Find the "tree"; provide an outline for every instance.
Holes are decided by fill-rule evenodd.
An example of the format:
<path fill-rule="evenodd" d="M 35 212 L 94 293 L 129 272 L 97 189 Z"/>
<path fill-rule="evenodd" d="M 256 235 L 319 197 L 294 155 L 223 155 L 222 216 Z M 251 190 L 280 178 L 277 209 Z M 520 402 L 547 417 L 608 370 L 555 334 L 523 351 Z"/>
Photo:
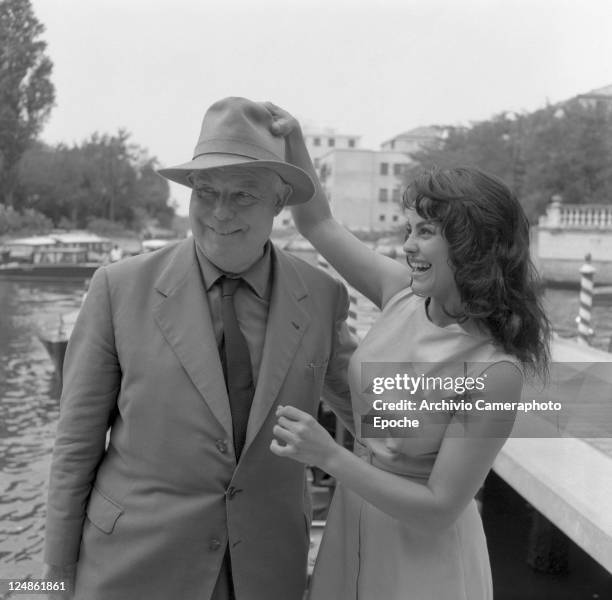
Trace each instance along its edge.
<path fill-rule="evenodd" d="M 607 105 L 571 100 L 560 105 L 548 106 L 529 114 L 504 113 L 486 121 L 475 123 L 466 128 L 448 128 L 448 135 L 441 146 L 423 149 L 411 155 L 416 164 L 407 175 L 412 176 L 417 169 L 437 166 L 441 168 L 460 165 L 475 166 L 500 177 L 512 188 L 521 202 L 530 220 L 535 221 L 553 195 L 560 194 L 566 203 L 612 203 L 612 112 Z"/>
<path fill-rule="evenodd" d="M 172 223 L 174 208 L 168 205 L 169 193 L 168 183 L 155 172 L 157 160 L 149 156 L 145 150 L 129 141 L 130 134 L 122 129 L 115 135 L 95 133 L 79 145 L 50 147 L 40 143 L 34 144 L 24 155 L 20 162 L 19 179 L 25 207 L 36 209 L 50 218 L 57 225 L 61 222 L 69 222 L 80 228 L 86 227 L 91 219 L 104 220 L 111 228 L 115 222 L 127 228 L 139 230 L 152 219 L 156 219 L 162 227 Z"/>
<path fill-rule="evenodd" d="M 135 201 L 136 205 L 141 207 L 146 214 L 158 221 L 160 227 L 167 228 L 171 228 L 173 221 L 175 210 L 173 206 L 168 205 L 168 201 L 170 193 L 168 181 L 159 176 L 156 172 L 158 162 L 156 158 L 150 158 L 145 156 L 138 168 L 138 176 L 135 188 Z"/>
<path fill-rule="evenodd" d="M 51 81 L 52 61 L 45 55 L 46 43 L 39 38 L 45 29 L 34 14 L 29 0 L 0 0 L 0 197 L 8 206 L 13 205 L 17 181 L 17 166 L 22 156 L 38 135 L 54 103 L 55 97 L 55 90 Z"/>
<path fill-rule="evenodd" d="M 100 134 L 95 133 L 81 146 L 80 151 L 84 162 L 83 169 L 83 186 L 89 191 L 87 203 L 81 207 L 88 216 L 96 216 L 105 218 L 111 221 L 118 221 L 128 224 L 131 220 L 131 207 L 137 175 L 133 165 L 137 158 L 137 148 L 128 143 L 130 134 L 121 128 L 116 135 Z"/>
<path fill-rule="evenodd" d="M 517 125 L 503 113 L 488 121 L 474 123 L 469 127 L 446 127 L 447 135 L 442 144 L 424 148 L 410 156 L 416 161 L 419 168 L 430 168 L 434 166 L 445 168 L 456 166 L 475 166 L 498 176 L 507 181 L 512 180 L 515 156 L 517 151 L 513 142 L 514 138 L 513 132 Z"/>
<path fill-rule="evenodd" d="M 23 207 L 34 208 L 49 217 L 56 225 L 63 221 L 84 226 L 87 213 L 92 202 L 90 192 L 85 185 L 87 169 L 85 158 L 78 147 L 69 147 L 63 144 L 53 147 L 37 142 L 25 152 L 19 164 L 18 175 Z"/>
<path fill-rule="evenodd" d="M 525 152 L 529 166 L 526 175 L 526 186 L 530 194 L 537 199 L 540 206 L 545 205 L 554 194 L 560 194 L 566 203 L 608 203 L 612 201 L 612 114 L 601 105 L 584 104 L 578 100 L 564 104 L 562 108 L 548 107 L 530 115 L 530 134 L 527 139 Z"/>

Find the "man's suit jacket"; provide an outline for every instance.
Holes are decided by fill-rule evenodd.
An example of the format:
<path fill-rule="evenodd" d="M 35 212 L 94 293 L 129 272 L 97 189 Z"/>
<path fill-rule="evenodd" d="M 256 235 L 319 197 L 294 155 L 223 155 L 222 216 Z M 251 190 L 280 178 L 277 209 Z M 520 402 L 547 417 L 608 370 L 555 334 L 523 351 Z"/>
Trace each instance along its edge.
<path fill-rule="evenodd" d="M 305 586 L 310 513 L 306 504 L 303 466 L 269 451 L 277 404 L 292 405 L 315 415 L 321 392 L 346 421 L 352 419 L 345 367 L 355 346 L 344 322 L 349 304 L 345 288 L 323 272 L 279 249 L 273 249 L 273 284 L 261 366 L 249 421 L 245 447 L 237 465 L 234 454 L 230 408 L 193 238 L 173 246 L 98 269 L 93 278 L 67 350 L 60 414 L 51 471 L 47 516 L 45 561 L 56 566 L 77 562 L 76 597 L 86 600 L 129 600 L 210 599 L 227 545 L 230 551 L 235 588 L 238 600 L 300 600 Z"/>

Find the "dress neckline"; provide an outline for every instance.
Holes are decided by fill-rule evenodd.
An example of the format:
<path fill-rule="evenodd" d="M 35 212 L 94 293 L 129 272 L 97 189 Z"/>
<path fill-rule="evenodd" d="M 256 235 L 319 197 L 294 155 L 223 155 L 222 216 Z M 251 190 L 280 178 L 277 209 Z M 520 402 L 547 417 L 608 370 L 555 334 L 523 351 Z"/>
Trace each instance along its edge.
<path fill-rule="evenodd" d="M 423 313 L 425 317 L 425 320 L 431 327 L 439 330 L 454 331 L 460 332 L 466 334 L 470 334 L 470 331 L 461 324 L 456 321 L 451 322 L 445 325 L 439 325 L 432 321 L 430 317 L 428 308 L 430 303 L 431 297 L 428 297 L 423 300 Z M 462 323 L 468 323 L 470 319 L 468 319 Z"/>

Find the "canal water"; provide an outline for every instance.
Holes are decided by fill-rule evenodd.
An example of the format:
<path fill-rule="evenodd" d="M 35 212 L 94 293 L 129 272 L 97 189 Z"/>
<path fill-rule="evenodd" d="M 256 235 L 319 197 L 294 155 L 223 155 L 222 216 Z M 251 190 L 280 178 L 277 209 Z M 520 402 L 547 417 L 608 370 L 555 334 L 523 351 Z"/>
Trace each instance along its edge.
<path fill-rule="evenodd" d="M 0 578 L 13 577 L 34 569 L 34 577 L 41 560 L 48 470 L 58 414 L 58 383 L 51 361 L 37 336 L 41 329 L 57 329 L 60 315 L 78 308 L 84 290 L 80 284 L 38 284 L 0 281 Z M 566 338 L 574 335 L 578 302 L 577 291 L 555 289 L 546 291 L 545 297 L 547 309 L 557 331 Z M 595 332 L 594 345 L 607 350 L 612 332 L 612 298 L 596 301 L 593 318 Z"/>
<path fill-rule="evenodd" d="M 51 362 L 38 337 L 38 333 L 59 326 L 59 315 L 78 307 L 82 293 L 82 286 L 78 284 L 37 284 L 0 281 L 0 578 L 21 574 L 20 565 L 27 565 L 39 560 L 42 549 L 47 476 L 58 413 L 58 382 Z"/>

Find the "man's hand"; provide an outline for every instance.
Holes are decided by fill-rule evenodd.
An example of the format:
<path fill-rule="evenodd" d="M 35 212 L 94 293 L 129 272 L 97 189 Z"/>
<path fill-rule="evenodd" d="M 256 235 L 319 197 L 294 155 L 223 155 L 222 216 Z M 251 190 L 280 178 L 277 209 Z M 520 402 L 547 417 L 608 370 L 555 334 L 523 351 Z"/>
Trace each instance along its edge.
<path fill-rule="evenodd" d="M 66 591 L 58 591 L 48 592 L 47 596 L 48 600 L 69 600 L 74 597 L 74 586 L 76 570 L 76 564 L 61 567 L 45 564 L 43 568 L 41 579 L 60 583 L 64 581 Z"/>
<path fill-rule="evenodd" d="M 318 466 L 324 470 L 329 460 L 338 452 L 340 448 L 326 430 L 311 415 L 291 406 L 278 406 L 276 412 L 278 419 L 278 424 L 274 426 L 273 433 L 278 439 L 273 439 L 269 449 L 278 456 L 287 457 L 311 466 Z M 282 446 L 278 440 L 284 443 Z"/>
<path fill-rule="evenodd" d="M 275 135 L 283 137 L 289 136 L 292 132 L 301 133 L 299 122 L 290 113 L 274 104 L 271 102 L 267 101 L 262 103 L 273 117 L 273 122 L 271 126 L 271 132 Z"/>

